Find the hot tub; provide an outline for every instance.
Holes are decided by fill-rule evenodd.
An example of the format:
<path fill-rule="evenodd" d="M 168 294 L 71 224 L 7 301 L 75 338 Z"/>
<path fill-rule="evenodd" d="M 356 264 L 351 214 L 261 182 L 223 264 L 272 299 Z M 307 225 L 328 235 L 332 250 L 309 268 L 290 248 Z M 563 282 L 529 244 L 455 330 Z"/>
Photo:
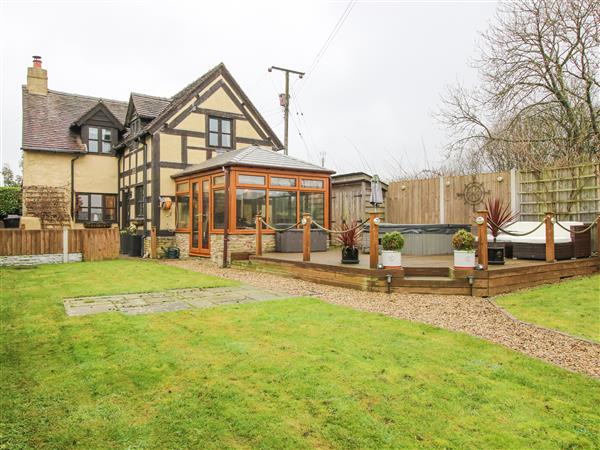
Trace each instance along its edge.
<path fill-rule="evenodd" d="M 383 235 L 388 232 L 398 231 L 402 233 L 405 239 L 405 243 L 402 253 L 408 255 L 416 255 L 418 256 L 452 254 L 453 250 L 451 244 L 453 234 L 457 231 L 461 229 L 471 230 L 471 225 L 467 224 L 399 224 L 381 223 L 379 226 L 379 244 Z M 362 244 L 363 253 L 369 253 L 369 224 L 367 224 L 363 233 Z"/>

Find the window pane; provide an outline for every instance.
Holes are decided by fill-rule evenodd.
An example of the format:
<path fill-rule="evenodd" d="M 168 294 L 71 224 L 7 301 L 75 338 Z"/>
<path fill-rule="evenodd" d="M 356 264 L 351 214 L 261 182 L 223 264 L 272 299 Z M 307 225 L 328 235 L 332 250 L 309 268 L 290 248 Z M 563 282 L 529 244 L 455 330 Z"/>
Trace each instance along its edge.
<path fill-rule="evenodd" d="M 116 209 L 109 208 L 104 210 L 104 220 L 107 221 L 115 221 L 116 219 Z"/>
<path fill-rule="evenodd" d="M 300 213 L 302 214 L 306 212 L 311 214 L 312 220 L 315 221 L 324 227 L 324 193 L 316 192 L 300 192 Z"/>
<path fill-rule="evenodd" d="M 209 118 L 209 131 L 219 132 L 218 131 L 218 123 L 219 123 L 218 119 L 213 118 Z"/>
<path fill-rule="evenodd" d="M 91 206 L 93 207 L 97 207 L 101 208 L 103 206 L 102 201 L 102 195 L 100 194 L 91 194 L 90 197 Z"/>
<path fill-rule="evenodd" d="M 210 134 L 209 132 L 209 145 L 212 146 L 218 146 L 218 134 L 216 133 L 211 132 Z"/>
<path fill-rule="evenodd" d="M 109 153 L 111 152 L 111 148 L 112 146 L 110 142 L 102 142 L 102 153 Z"/>
<path fill-rule="evenodd" d="M 107 196 L 104 196 L 105 206 L 107 208 L 116 208 L 116 196 L 109 195 L 105 195 Z"/>
<path fill-rule="evenodd" d="M 218 229 L 223 229 L 224 227 L 225 198 L 224 191 L 222 190 L 213 191 L 213 228 Z"/>
<path fill-rule="evenodd" d="M 184 196 L 177 196 L 176 222 L 176 228 L 188 228 L 189 224 L 189 195 Z"/>
<path fill-rule="evenodd" d="M 189 186 L 188 182 L 184 182 L 182 183 L 177 183 L 177 192 L 186 192 L 189 190 Z"/>
<path fill-rule="evenodd" d="M 296 185 L 296 179 L 294 178 L 272 177 L 271 178 L 271 186 L 295 187 Z"/>
<path fill-rule="evenodd" d="M 221 132 L 226 134 L 230 134 L 231 132 L 231 121 L 229 120 L 222 120 L 221 123 Z"/>
<path fill-rule="evenodd" d="M 88 221 L 89 219 L 89 210 L 86 208 L 82 209 L 80 209 L 77 213 L 77 220 L 84 221 Z"/>
<path fill-rule="evenodd" d="M 88 195 L 86 194 L 78 194 L 77 197 L 77 203 L 78 207 L 84 207 L 84 208 L 89 206 L 88 201 Z"/>
<path fill-rule="evenodd" d="M 88 151 L 91 152 L 98 152 L 98 142 L 96 141 L 90 140 L 88 143 Z"/>
<path fill-rule="evenodd" d="M 236 228 L 240 229 L 249 228 L 255 228 L 255 216 L 260 213 L 264 217 L 266 216 L 265 203 L 265 190 L 243 189 L 236 189 Z"/>
<path fill-rule="evenodd" d="M 224 184 L 224 176 L 217 176 L 213 178 L 213 185 L 220 185 Z"/>
<path fill-rule="evenodd" d="M 302 179 L 301 182 L 301 187 L 306 188 L 323 188 L 324 183 L 323 180 L 316 180 Z"/>
<path fill-rule="evenodd" d="M 105 141 L 111 141 L 111 130 L 107 129 L 102 129 L 102 140 Z"/>
<path fill-rule="evenodd" d="M 281 191 L 271 190 L 269 193 L 269 223 L 276 227 L 288 226 L 297 223 L 296 213 L 297 195 L 295 191 Z"/>
<path fill-rule="evenodd" d="M 240 175 L 242 174 L 238 175 L 238 183 L 241 184 L 264 185 L 265 183 L 265 178 L 264 176 L 244 175 Z"/>
<path fill-rule="evenodd" d="M 92 127 L 90 127 L 89 130 L 89 139 L 94 140 L 98 140 L 98 128 Z"/>
<path fill-rule="evenodd" d="M 226 134 L 223 134 L 221 135 L 222 147 L 229 148 L 231 147 L 231 136 Z"/>
<path fill-rule="evenodd" d="M 192 183 L 192 240 L 191 247 L 195 249 L 198 248 L 199 238 L 199 232 L 198 209 L 199 185 L 196 181 L 196 183 Z"/>
<path fill-rule="evenodd" d="M 100 222 L 104 219 L 101 218 L 103 217 L 102 212 L 102 208 L 91 208 L 90 211 L 90 219 L 88 219 L 92 222 Z"/>
<path fill-rule="evenodd" d="M 210 235 L 209 232 L 209 214 L 210 208 L 209 199 L 210 191 L 209 184 L 208 180 L 203 180 L 202 183 L 201 208 L 201 246 L 204 250 L 209 248 Z"/>

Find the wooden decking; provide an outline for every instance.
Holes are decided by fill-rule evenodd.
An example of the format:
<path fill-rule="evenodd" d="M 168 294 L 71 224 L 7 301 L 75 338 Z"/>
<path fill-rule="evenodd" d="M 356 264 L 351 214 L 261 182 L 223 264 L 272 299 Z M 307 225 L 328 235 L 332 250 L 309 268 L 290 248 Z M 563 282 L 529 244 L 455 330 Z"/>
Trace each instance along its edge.
<path fill-rule="evenodd" d="M 549 263 L 530 260 L 507 260 L 505 265 L 489 267 L 488 271 L 455 271 L 452 267 L 453 259 L 451 255 L 424 256 L 402 255 L 402 269 L 369 269 L 369 255 L 361 255 L 361 262 L 356 265 L 340 264 L 339 249 L 333 249 L 327 252 L 311 253 L 311 262 L 302 262 L 302 254 L 267 253 L 263 256 L 251 256 L 245 261 L 235 261 L 234 265 L 250 270 L 263 271 L 289 277 L 331 285 L 370 291 L 409 293 L 470 295 L 485 297 L 492 296 L 537 285 L 557 282 L 569 277 L 593 274 L 600 270 L 600 258 L 595 257 Z"/>

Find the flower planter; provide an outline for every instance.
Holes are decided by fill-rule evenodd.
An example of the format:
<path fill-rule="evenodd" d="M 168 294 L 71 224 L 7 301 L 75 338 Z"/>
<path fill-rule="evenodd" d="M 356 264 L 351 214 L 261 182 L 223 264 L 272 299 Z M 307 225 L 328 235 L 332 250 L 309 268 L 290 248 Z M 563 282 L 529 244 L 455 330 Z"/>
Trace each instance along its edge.
<path fill-rule="evenodd" d="M 381 255 L 381 264 L 386 268 L 401 268 L 401 252 L 393 250 L 382 250 Z"/>
<path fill-rule="evenodd" d="M 488 247 L 488 263 L 492 265 L 503 265 L 505 262 L 505 247 L 502 245 L 493 244 Z"/>
<path fill-rule="evenodd" d="M 342 257 L 341 262 L 344 264 L 358 264 L 359 262 L 359 251 L 358 247 L 342 247 Z"/>
<path fill-rule="evenodd" d="M 468 251 L 464 250 L 454 250 L 454 269 L 473 269 L 475 266 L 475 251 L 473 250 Z"/>
<path fill-rule="evenodd" d="M 121 234 L 120 237 L 120 253 L 126 255 L 130 252 L 129 251 L 131 243 L 130 235 L 128 234 Z"/>
<path fill-rule="evenodd" d="M 130 238 L 129 256 L 138 257 L 142 256 L 142 250 L 143 236 L 137 235 L 131 235 Z"/>

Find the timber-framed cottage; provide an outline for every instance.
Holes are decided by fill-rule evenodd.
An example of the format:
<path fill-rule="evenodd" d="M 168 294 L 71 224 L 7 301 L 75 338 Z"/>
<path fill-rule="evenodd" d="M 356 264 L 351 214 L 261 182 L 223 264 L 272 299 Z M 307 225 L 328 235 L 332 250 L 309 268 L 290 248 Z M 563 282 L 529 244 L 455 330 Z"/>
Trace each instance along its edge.
<path fill-rule="evenodd" d="M 209 256 L 218 263 L 227 263 L 231 252 L 248 250 L 252 247 L 256 215 L 261 214 L 270 225 L 297 223 L 303 212 L 309 212 L 317 222 L 329 227 L 330 170 L 284 155 L 282 143 L 223 64 L 218 65 L 171 97 L 159 97 L 132 92 L 127 102 L 48 90 L 48 75 L 39 57 L 34 57 L 33 66 L 28 68 L 27 85 L 23 86 L 23 153 L 24 227 L 32 229 L 43 227 L 118 227 L 124 229 L 134 225 L 139 235 L 144 236 L 144 245 L 148 250 L 150 229 L 156 230 L 160 247 L 176 245 L 183 255 Z M 265 229 L 265 246 L 274 246 L 274 235 Z"/>

